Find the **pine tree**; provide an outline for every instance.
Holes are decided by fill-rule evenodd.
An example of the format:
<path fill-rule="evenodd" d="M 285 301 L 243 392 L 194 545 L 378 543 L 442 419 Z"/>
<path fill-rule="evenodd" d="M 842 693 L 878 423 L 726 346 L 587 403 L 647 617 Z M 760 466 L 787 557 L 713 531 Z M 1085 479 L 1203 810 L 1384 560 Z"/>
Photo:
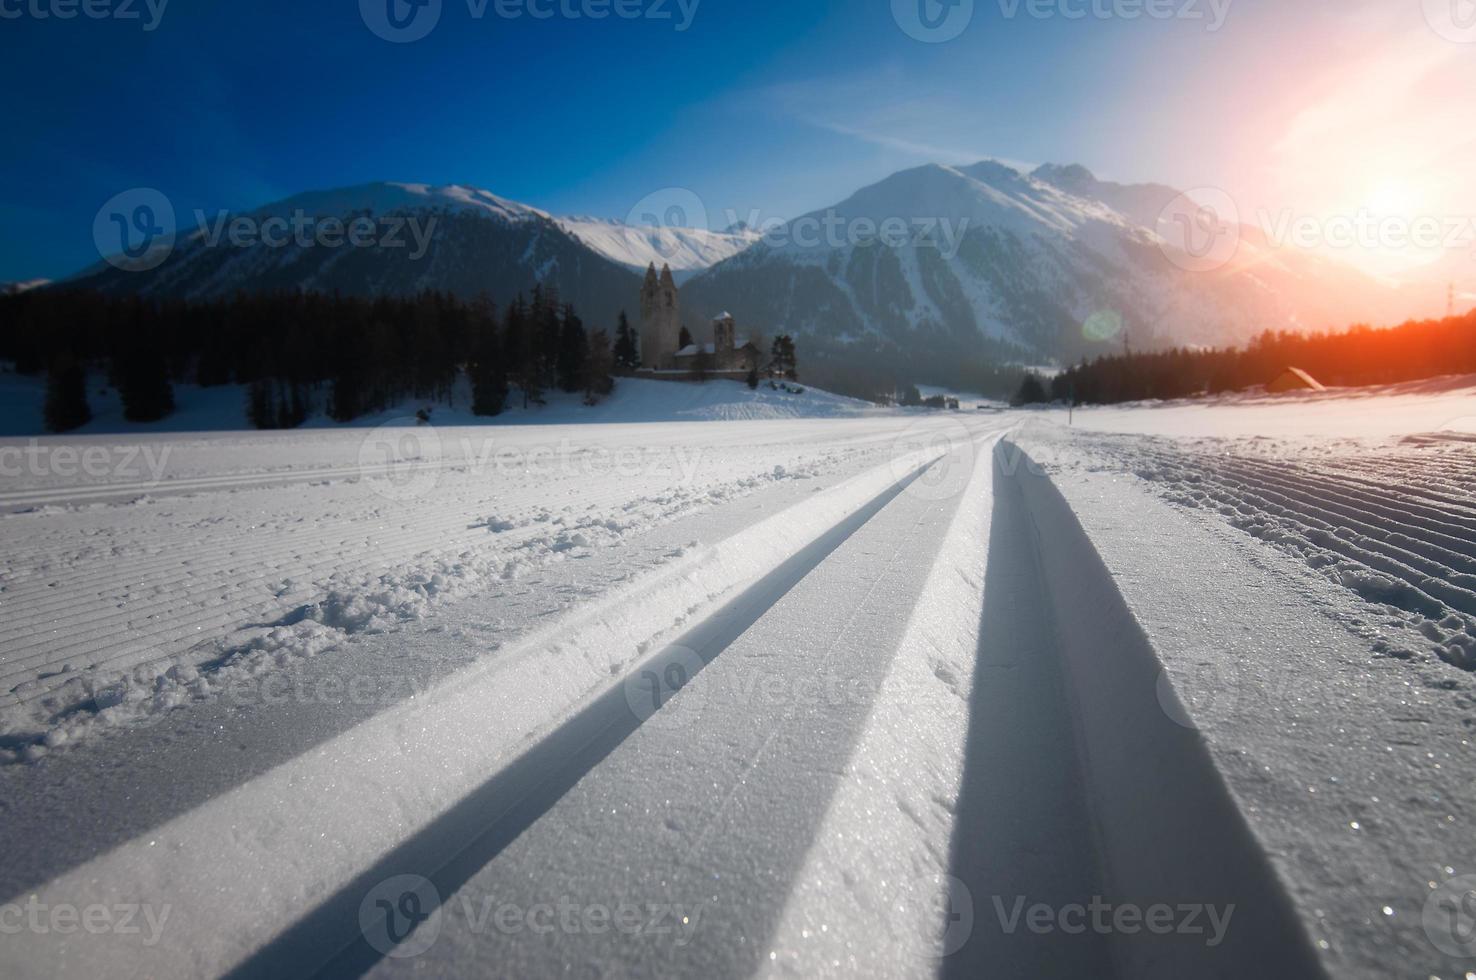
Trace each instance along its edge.
<path fill-rule="evenodd" d="M 265 430 L 278 428 L 273 391 L 274 386 L 271 381 L 262 379 L 252 382 L 248 389 L 247 406 L 247 418 L 254 428 Z"/>
<path fill-rule="evenodd" d="M 613 390 L 615 382 L 613 375 L 615 360 L 610 345 L 608 334 L 603 330 L 595 330 L 589 335 L 583 372 L 584 378 L 585 404 L 593 405 Z"/>
<path fill-rule="evenodd" d="M 796 350 L 792 337 L 788 335 L 781 335 L 775 338 L 771 351 L 771 373 L 779 377 L 790 380 L 798 380 Z"/>
<path fill-rule="evenodd" d="M 115 371 L 126 420 L 136 422 L 152 422 L 165 418 L 174 411 L 175 405 L 163 349 L 145 334 L 149 328 L 142 328 L 135 333 L 115 362 Z"/>
<path fill-rule="evenodd" d="M 561 390 L 572 393 L 580 390 L 582 386 L 584 365 L 588 352 L 588 338 L 584 327 L 572 307 L 565 307 L 560 328 L 560 339 L 556 360 L 556 381 Z"/>
<path fill-rule="evenodd" d="M 494 313 L 489 306 L 481 318 L 477 328 L 480 334 L 477 340 L 477 348 L 471 368 L 473 414 L 484 417 L 498 416 L 504 410 L 508 393 L 507 373 L 503 356 L 504 348 L 498 336 Z"/>
<path fill-rule="evenodd" d="M 751 366 L 746 377 L 745 382 L 750 389 L 757 389 L 759 382 L 759 378 L 758 371 L 756 366 Z"/>
<path fill-rule="evenodd" d="M 678 344 L 678 350 L 683 349 L 693 344 L 693 339 L 691 334 L 687 327 L 684 325 L 680 328 Z"/>
<path fill-rule="evenodd" d="M 86 373 L 72 357 L 64 355 L 54 360 L 48 372 L 44 408 L 44 422 L 48 431 L 57 433 L 71 431 L 87 423 L 92 418 L 86 397 Z"/>
<path fill-rule="evenodd" d="M 1045 386 L 1041 378 L 1035 372 L 1027 372 L 1022 380 L 1020 387 L 1011 404 L 1018 405 L 1035 404 L 1047 402 L 1048 397 Z"/>
<path fill-rule="evenodd" d="M 620 371 L 633 371 L 639 367 L 639 351 L 635 334 L 630 325 L 626 314 L 623 310 L 619 315 L 613 352 L 615 366 Z"/>

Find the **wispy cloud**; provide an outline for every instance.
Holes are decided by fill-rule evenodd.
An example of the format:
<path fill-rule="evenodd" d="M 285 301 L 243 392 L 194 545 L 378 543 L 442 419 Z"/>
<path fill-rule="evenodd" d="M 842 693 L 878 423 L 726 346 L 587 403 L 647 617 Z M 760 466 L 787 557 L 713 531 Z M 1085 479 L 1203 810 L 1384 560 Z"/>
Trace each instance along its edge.
<path fill-rule="evenodd" d="M 947 93 L 931 93 L 925 98 L 899 98 L 897 92 L 917 91 L 901 71 L 893 66 L 864 73 L 787 82 L 767 86 L 756 96 L 791 120 L 926 162 L 969 163 L 993 156 L 981 140 L 957 140 L 957 134 L 980 131 L 977 109 L 959 104 Z M 1015 166 L 1028 165 L 998 158 Z"/>

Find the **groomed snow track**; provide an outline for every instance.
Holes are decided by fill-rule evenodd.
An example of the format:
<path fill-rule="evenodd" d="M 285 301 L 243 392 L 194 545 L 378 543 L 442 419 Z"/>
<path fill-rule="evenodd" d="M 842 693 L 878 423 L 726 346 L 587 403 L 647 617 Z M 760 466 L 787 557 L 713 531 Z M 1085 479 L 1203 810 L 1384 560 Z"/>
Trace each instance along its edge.
<path fill-rule="evenodd" d="M 1152 647 L 1063 497 L 1018 446 L 977 425 L 938 452 L 899 458 L 642 580 L 503 656 L 496 674 L 474 669 L 38 888 L 49 904 L 172 901 L 180 925 L 171 942 L 151 947 L 107 935 L 22 936 L 0 948 L 0 970 L 11 976 L 387 976 L 542 975 L 583 967 L 608 975 L 871 975 L 1309 978 L 1324 975 L 1289 900 L 1197 733 L 1172 719 L 1177 706 Z M 494 901 L 529 905 L 562 898 L 611 903 L 626 895 L 692 912 L 690 941 L 566 930 L 554 935 L 502 932 L 470 914 Z M 1134 930 L 1045 935 L 1007 925 L 1001 913 L 1015 902 L 1234 908 L 1223 936 Z M 414 907 L 439 910 L 408 933 L 393 928 L 397 902 L 375 903 L 377 891 L 406 875 L 416 882 Z M 655 637 L 654 653 L 613 669 L 578 652 L 629 634 Z M 571 708 L 550 725 L 522 696 L 534 687 Z M 811 681 L 849 693 L 816 701 L 794 695 Z M 911 671 L 929 682 L 927 689 L 894 686 Z"/>
<path fill-rule="evenodd" d="M 1117 977 L 1314 977 L 1324 975 L 1290 901 L 1221 777 L 1198 731 L 1174 719 L 1188 717 L 1147 638 L 1066 500 L 1025 450 L 1005 439 L 996 451 L 994 514 L 981 641 L 981 664 L 995 668 L 976 680 L 970 752 L 981 760 L 979 774 L 968 769 L 960 799 L 959 828 L 1000 825 L 1018 828 L 1014 841 L 966 836 L 954 843 L 961 867 L 978 869 L 980 879 L 1005 868 L 1022 895 L 1042 886 L 1055 892 L 1057 905 L 1089 891 L 1115 904 L 1234 907 L 1234 921 L 1221 944 L 1211 948 L 1200 935 L 1115 931 L 1106 945 Z M 1009 962 L 1002 975 L 1105 975 L 1100 965 L 1071 958 L 1072 939 L 1079 955 L 1096 936 L 1040 937 L 973 948 L 947 964 L 949 977 L 981 976 Z M 1020 780 L 1037 794 L 1028 806 L 997 793 L 1003 780 Z M 1074 768 L 1080 776 L 1041 791 L 1033 783 Z M 1042 971 L 1042 956 L 1063 957 Z"/>
<path fill-rule="evenodd" d="M 1476 461 L 1470 437 L 1449 433 L 1407 437 L 1396 450 L 1327 460 L 1261 458 L 1245 453 L 1191 453 L 1145 446 L 1126 453 L 1126 465 L 1161 486 L 1170 501 L 1219 512 L 1235 526 L 1290 553 L 1366 601 L 1398 609 L 1434 646 L 1434 653 L 1453 666 L 1476 672 L 1476 504 L 1469 491 L 1476 479 Z"/>

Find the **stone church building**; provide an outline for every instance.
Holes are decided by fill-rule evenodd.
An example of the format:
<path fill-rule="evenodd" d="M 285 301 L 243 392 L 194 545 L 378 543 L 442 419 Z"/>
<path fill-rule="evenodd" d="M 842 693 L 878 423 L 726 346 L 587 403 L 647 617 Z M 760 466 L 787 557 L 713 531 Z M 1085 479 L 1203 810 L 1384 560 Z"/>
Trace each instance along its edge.
<path fill-rule="evenodd" d="M 763 368 L 764 362 L 761 350 L 746 338 L 737 337 L 735 319 L 725 312 L 711 323 L 711 340 L 704 342 L 694 335 L 692 344 L 681 346 L 681 322 L 678 290 L 669 267 L 664 265 L 659 277 L 653 264 L 648 267 L 641 294 L 640 357 L 642 375 L 672 380 L 698 380 L 705 377 L 745 378 L 750 371 Z"/>

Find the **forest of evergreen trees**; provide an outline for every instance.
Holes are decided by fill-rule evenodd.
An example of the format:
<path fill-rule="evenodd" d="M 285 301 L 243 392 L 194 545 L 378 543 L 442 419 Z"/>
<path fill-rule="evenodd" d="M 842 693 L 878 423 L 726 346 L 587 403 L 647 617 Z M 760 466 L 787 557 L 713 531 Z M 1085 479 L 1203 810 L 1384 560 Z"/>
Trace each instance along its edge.
<path fill-rule="evenodd" d="M 164 418 L 173 411 L 173 383 L 247 385 L 247 416 L 261 428 L 294 428 L 318 408 L 340 422 L 383 410 L 407 398 L 446 399 L 463 370 L 471 381 L 473 413 L 489 417 L 501 413 L 514 390 L 524 403 L 539 403 L 550 388 L 583 393 L 590 404 L 612 391 L 615 373 L 639 362 L 635 334 L 622 314 L 614 341 L 605 329 L 587 327 L 553 290 L 536 286 L 530 299 L 516 301 L 500 312 L 486 299 L 463 301 L 445 293 L 425 292 L 412 298 L 367 299 L 299 292 L 240 294 L 228 300 L 195 303 L 106 296 L 84 291 L 45 290 L 0 297 L 0 360 L 12 360 L 20 373 L 47 375 L 45 418 L 51 431 L 68 431 L 88 421 L 86 371 L 101 371 L 120 393 L 126 419 L 145 422 Z"/>
<path fill-rule="evenodd" d="M 1344 332 L 1307 334 L 1267 331 L 1243 348 L 1200 350 L 1177 349 L 1106 356 L 1074 366 L 1048 381 L 1029 375 L 1019 387 L 1016 402 L 1056 400 L 1088 404 L 1106 404 L 1137 400 L 1179 398 L 1234 391 L 1268 383 L 1289 367 L 1300 367 L 1326 386 L 1354 386 L 1387 384 L 1476 371 L 1476 313 L 1442 320 L 1411 322 L 1387 330 L 1360 326 Z"/>

